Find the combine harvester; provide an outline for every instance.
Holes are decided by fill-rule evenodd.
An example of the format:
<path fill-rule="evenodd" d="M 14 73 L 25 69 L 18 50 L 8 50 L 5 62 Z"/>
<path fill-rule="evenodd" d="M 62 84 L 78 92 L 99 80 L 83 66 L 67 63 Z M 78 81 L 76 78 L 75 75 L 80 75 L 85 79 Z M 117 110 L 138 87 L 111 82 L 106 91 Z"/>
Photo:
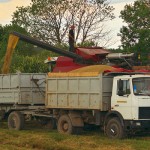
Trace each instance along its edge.
<path fill-rule="evenodd" d="M 126 69 L 131 69 L 135 64 L 135 60 L 134 62 L 135 57 L 134 53 L 127 54 L 119 53 L 111 53 L 107 50 L 106 50 L 101 47 L 78 47 L 76 48 L 74 53 L 69 51 L 60 49 L 48 44 L 35 39 L 21 34 L 16 32 L 14 32 L 10 34 L 10 35 L 8 47 L 8 55 L 7 57 L 7 53 L 5 58 L 6 60 L 4 66 L 9 66 L 10 63 L 7 63 L 11 60 L 10 57 L 11 56 L 16 45 L 19 39 L 26 42 L 37 46 L 42 48 L 56 53 L 62 56 L 51 58 L 46 62 L 52 67 L 54 62 L 56 64 L 54 68 L 53 67 L 52 72 L 66 72 L 83 67 L 91 65 L 110 65 L 118 68 L 118 72 L 123 71 L 123 68 L 127 71 Z M 9 69 L 3 69 L 1 70 L 7 70 L 2 72 L 4 73 L 7 73 Z"/>
<path fill-rule="evenodd" d="M 150 128 L 150 75 L 143 73 L 138 73 L 131 71 L 126 72 L 125 69 L 102 65 L 95 65 L 87 66 L 91 59 L 86 59 L 82 56 L 75 53 L 64 51 L 61 50 L 49 45 L 31 38 L 24 36 L 18 33 L 12 33 L 21 40 L 31 43 L 58 53 L 63 55 L 72 61 L 72 63 L 76 65 L 77 70 L 74 68 L 67 69 L 71 72 L 63 72 L 59 73 L 55 71 L 64 71 L 65 66 L 57 68 L 54 68 L 55 72 L 46 74 L 30 74 L 26 73 L 14 74 L 2 74 L 0 77 L 0 109 L 1 119 L 8 119 L 8 129 L 20 130 L 23 129 L 25 121 L 33 120 L 33 118 L 39 120 L 44 124 L 49 124 L 53 129 L 57 125 L 58 132 L 67 134 L 71 134 L 85 126 L 85 124 L 95 125 L 103 128 L 106 135 L 110 138 L 124 138 L 126 135 L 138 132 L 149 132 Z M 95 57 L 101 56 L 101 54 L 95 54 Z M 56 61 L 56 67 L 58 67 L 57 64 L 60 61 Z M 119 69 L 125 72 L 117 72 Z M 93 60 L 92 63 L 97 63 L 98 62 Z M 3 70 L 7 71 L 4 66 Z M 9 62 L 5 65 L 8 66 Z"/>

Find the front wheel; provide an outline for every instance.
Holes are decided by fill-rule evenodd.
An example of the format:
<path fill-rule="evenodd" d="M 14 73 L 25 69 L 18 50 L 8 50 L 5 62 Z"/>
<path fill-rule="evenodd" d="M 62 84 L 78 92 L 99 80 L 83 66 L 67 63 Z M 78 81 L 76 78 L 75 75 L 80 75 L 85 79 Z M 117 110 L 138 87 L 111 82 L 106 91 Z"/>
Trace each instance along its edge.
<path fill-rule="evenodd" d="M 24 118 L 23 114 L 20 113 L 22 112 L 17 111 L 13 111 L 15 112 L 11 112 L 8 118 L 8 128 L 14 130 L 19 130 L 23 129 L 24 125 Z"/>
<path fill-rule="evenodd" d="M 124 138 L 125 132 L 124 134 L 124 130 L 119 119 L 119 118 L 116 117 L 114 118 L 109 119 L 106 125 L 105 132 L 108 137 L 114 139 L 120 139 Z"/>

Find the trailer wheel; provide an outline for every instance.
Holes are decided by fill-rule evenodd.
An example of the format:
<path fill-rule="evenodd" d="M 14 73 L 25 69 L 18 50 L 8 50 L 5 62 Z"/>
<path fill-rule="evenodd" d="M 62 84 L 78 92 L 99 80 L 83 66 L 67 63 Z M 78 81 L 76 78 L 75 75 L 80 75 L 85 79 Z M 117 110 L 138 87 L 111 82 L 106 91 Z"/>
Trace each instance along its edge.
<path fill-rule="evenodd" d="M 124 138 L 124 134 L 125 136 L 124 131 L 124 130 L 121 124 L 121 123 L 117 117 L 113 118 L 110 119 L 110 121 L 109 119 L 105 129 L 105 132 L 108 137 L 114 139 L 120 139 Z"/>
<path fill-rule="evenodd" d="M 74 133 L 73 132 L 73 127 L 70 119 L 68 115 L 64 115 L 60 116 L 60 118 L 58 120 L 57 129 L 59 133 L 70 134 Z"/>
<path fill-rule="evenodd" d="M 8 128 L 14 130 L 19 130 L 23 129 L 24 125 L 24 118 L 23 114 L 22 114 L 18 111 L 13 111 L 15 112 L 11 112 L 8 118 Z"/>

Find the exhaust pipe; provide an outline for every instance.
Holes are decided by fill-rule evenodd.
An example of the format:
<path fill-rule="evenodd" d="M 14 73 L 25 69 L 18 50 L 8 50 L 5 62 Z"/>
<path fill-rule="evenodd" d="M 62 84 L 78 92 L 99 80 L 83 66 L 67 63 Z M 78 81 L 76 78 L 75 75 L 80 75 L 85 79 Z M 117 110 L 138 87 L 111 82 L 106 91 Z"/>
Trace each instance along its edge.
<path fill-rule="evenodd" d="M 117 59 L 130 58 L 134 57 L 136 55 L 133 53 L 128 54 L 118 53 L 110 53 L 105 57 L 108 59 Z"/>

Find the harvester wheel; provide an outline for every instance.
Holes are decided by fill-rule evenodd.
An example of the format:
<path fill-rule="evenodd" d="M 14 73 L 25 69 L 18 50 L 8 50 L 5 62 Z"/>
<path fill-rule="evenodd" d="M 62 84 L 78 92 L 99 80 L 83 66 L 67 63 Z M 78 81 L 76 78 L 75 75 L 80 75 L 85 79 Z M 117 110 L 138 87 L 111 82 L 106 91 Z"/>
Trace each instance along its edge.
<path fill-rule="evenodd" d="M 24 118 L 23 114 L 20 113 L 22 112 L 17 111 L 13 111 L 15 112 L 11 112 L 8 118 L 8 128 L 14 130 L 19 130 L 23 129 L 24 125 Z"/>
<path fill-rule="evenodd" d="M 74 133 L 73 132 L 73 127 L 70 119 L 68 115 L 64 115 L 60 116 L 60 118 L 58 120 L 57 129 L 59 133 L 70 134 Z"/>
<path fill-rule="evenodd" d="M 125 133 L 120 121 L 119 118 L 115 117 L 110 119 L 109 119 L 106 126 L 105 131 L 106 135 L 110 138 L 115 139 L 121 139 L 125 137 Z"/>

